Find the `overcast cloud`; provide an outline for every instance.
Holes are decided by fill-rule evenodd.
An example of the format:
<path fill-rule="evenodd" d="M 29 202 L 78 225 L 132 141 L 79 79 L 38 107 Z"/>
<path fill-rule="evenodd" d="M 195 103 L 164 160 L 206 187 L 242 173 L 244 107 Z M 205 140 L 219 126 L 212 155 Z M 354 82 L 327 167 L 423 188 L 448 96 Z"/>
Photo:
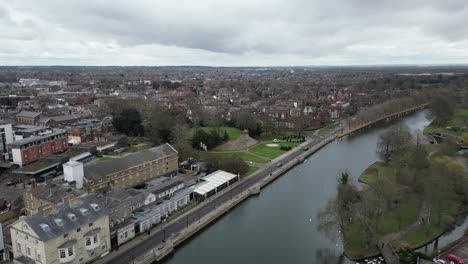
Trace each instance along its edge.
<path fill-rule="evenodd" d="M 211 65 L 215 66 L 316 65 L 415 64 L 468 64 L 468 1 L 464 0 L 295 0 L 267 0 L 263 1 L 241 0 L 226 1 L 220 0 L 131 0 L 0 0 L 0 65 Z"/>

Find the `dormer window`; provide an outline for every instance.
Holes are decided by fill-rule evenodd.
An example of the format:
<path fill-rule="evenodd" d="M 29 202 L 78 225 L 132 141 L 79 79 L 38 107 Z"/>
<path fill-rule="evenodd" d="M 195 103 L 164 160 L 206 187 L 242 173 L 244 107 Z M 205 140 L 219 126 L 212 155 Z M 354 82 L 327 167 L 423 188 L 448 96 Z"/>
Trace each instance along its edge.
<path fill-rule="evenodd" d="M 63 220 L 58 218 L 55 218 L 54 221 L 56 224 L 56 225 L 61 227 L 62 225 L 63 227 Z"/>
<path fill-rule="evenodd" d="M 79 209 L 82 215 L 85 216 L 89 214 L 89 211 L 88 210 L 84 208 L 81 208 Z"/>
<path fill-rule="evenodd" d="M 99 211 L 100 210 L 100 206 L 97 204 L 93 203 L 89 205 L 96 211 Z"/>
<path fill-rule="evenodd" d="M 72 213 L 68 213 L 67 215 L 70 220 L 75 221 L 76 219 L 76 215 Z"/>
<path fill-rule="evenodd" d="M 41 229 L 45 232 L 48 232 L 50 229 L 48 225 L 43 223 L 40 224 Z"/>

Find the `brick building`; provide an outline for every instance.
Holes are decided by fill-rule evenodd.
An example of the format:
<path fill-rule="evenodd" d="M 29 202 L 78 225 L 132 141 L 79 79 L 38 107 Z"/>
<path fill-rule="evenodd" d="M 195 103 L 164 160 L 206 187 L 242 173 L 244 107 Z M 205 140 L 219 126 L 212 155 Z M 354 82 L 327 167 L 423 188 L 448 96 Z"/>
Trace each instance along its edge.
<path fill-rule="evenodd" d="M 22 111 L 16 115 L 16 123 L 19 124 L 35 125 L 37 121 L 38 120 L 43 117 L 45 117 L 45 114 L 42 112 Z"/>
<path fill-rule="evenodd" d="M 40 159 L 39 158 L 63 152 L 68 149 L 68 145 L 67 134 L 65 130 L 61 129 L 53 129 L 50 133 L 43 135 L 35 136 L 31 136 L 27 138 L 9 144 L 13 160 L 13 163 L 22 166 L 32 163 Z"/>
<path fill-rule="evenodd" d="M 120 186 L 124 188 L 129 188 L 158 177 L 165 176 L 173 176 L 177 175 L 178 165 L 178 153 L 170 144 L 166 144 L 128 155 L 123 157 L 84 166 L 84 188 L 88 191 L 92 192 L 116 186 Z"/>

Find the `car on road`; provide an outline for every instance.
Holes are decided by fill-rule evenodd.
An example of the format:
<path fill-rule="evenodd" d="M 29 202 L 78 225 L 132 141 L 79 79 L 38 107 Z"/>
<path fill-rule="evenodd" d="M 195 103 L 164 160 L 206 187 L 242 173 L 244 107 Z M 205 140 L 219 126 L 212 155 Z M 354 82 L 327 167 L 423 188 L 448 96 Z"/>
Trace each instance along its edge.
<path fill-rule="evenodd" d="M 276 167 L 281 167 L 282 165 L 281 161 L 280 163 L 279 161 L 276 165 Z"/>
<path fill-rule="evenodd" d="M 445 260 L 441 259 L 434 258 L 433 261 L 435 263 L 441 264 L 445 264 L 447 262 Z"/>
<path fill-rule="evenodd" d="M 464 260 L 460 258 L 453 254 L 449 254 L 446 256 L 446 260 L 453 262 L 457 264 L 463 264 L 464 262 Z"/>
<path fill-rule="evenodd" d="M 304 147 L 303 148 L 304 152 L 305 151 L 309 150 L 309 148 L 310 147 L 306 146 Z"/>
<path fill-rule="evenodd" d="M 12 186 L 20 183 L 22 182 L 17 179 L 11 179 L 8 183 L 7 181 L 7 186 Z"/>

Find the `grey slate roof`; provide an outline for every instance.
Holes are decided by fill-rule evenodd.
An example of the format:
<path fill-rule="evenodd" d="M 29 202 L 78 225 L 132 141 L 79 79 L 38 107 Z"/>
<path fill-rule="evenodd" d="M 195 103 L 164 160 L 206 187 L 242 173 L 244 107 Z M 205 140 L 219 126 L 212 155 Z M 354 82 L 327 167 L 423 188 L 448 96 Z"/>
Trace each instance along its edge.
<path fill-rule="evenodd" d="M 60 202 L 62 202 L 62 200 L 66 195 L 71 194 L 75 197 L 81 196 L 81 195 L 85 194 L 85 192 L 77 189 L 71 188 L 69 186 L 54 184 L 49 184 L 47 185 L 38 185 L 34 188 L 29 191 L 28 192 L 32 194 L 36 197 L 49 201 L 56 204 Z"/>
<path fill-rule="evenodd" d="M 23 219 L 33 230 L 38 236 L 41 241 L 47 241 L 53 239 L 66 233 L 81 227 L 81 226 L 86 225 L 104 216 L 108 215 L 108 211 L 103 202 L 93 194 L 82 195 L 80 205 L 74 205 L 71 207 L 65 204 L 58 208 L 57 213 L 45 216 L 40 213 L 30 216 L 23 217 Z M 47 224 L 49 227 L 49 231 L 44 231 L 39 224 Z M 93 203 L 98 204 L 100 208 L 98 211 L 94 210 L 90 204 Z M 54 219 L 60 218 L 63 222 L 62 226 L 57 225 Z M 73 213 L 77 219 L 72 220 L 68 217 L 68 213 Z M 87 215 L 83 215 L 80 210 L 80 208 L 87 209 L 88 213 Z"/>
<path fill-rule="evenodd" d="M 108 175 L 148 162 L 159 159 L 178 153 L 172 146 L 167 143 L 162 145 L 138 152 L 124 156 L 124 157 L 112 159 L 112 160 L 100 162 L 88 165 L 84 167 L 84 177 L 88 180 L 97 180 L 102 178 Z"/>
<path fill-rule="evenodd" d="M 155 194 L 158 194 L 167 190 L 184 182 L 185 181 L 179 180 L 181 179 L 173 178 L 175 179 L 171 179 L 164 181 L 161 183 L 157 185 L 149 187 L 146 190 Z"/>
<path fill-rule="evenodd" d="M 18 117 L 35 118 L 36 117 L 43 113 L 41 112 L 25 111 L 21 111 L 21 112 L 17 114 L 17 118 Z"/>

